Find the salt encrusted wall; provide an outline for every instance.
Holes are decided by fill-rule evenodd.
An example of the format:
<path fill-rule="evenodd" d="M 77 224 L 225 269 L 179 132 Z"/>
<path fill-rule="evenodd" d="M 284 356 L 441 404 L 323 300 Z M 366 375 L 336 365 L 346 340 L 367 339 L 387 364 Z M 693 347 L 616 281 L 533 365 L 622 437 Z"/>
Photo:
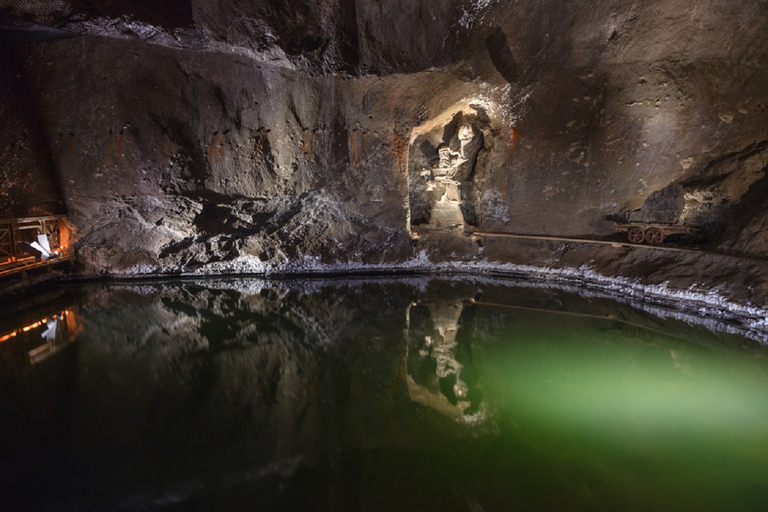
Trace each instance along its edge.
<path fill-rule="evenodd" d="M 78 229 L 77 251 L 86 273 L 259 272 L 315 268 L 386 267 L 465 259 L 556 266 L 566 261 L 559 246 L 484 249 L 434 236 L 413 241 L 410 221 L 414 205 L 427 205 L 414 219 L 428 228 L 431 197 L 415 197 L 439 171 L 438 146 L 461 149 L 456 135 L 463 122 L 477 133 L 470 169 L 456 173 L 467 230 L 595 237 L 610 236 L 614 221 L 633 210 L 635 218 L 700 225 L 712 250 L 763 258 L 767 251 L 765 172 L 768 147 L 767 1 L 604 1 L 588 4 L 558 0 L 535 2 L 393 2 L 343 1 L 236 2 L 191 1 L 179 11 L 151 9 L 139 2 L 117 2 L 104 12 L 77 2 L 58 26 L 86 33 L 86 37 L 9 48 L 5 55 L 0 108 L 4 215 L 66 211 Z M 676 264 L 652 257 L 625 273 L 674 272 Z M 575 259 L 580 264 L 608 268 L 628 255 L 597 253 Z M 455 117 L 455 105 L 479 106 L 463 121 Z M 415 138 L 428 126 L 432 134 L 428 147 Z"/>

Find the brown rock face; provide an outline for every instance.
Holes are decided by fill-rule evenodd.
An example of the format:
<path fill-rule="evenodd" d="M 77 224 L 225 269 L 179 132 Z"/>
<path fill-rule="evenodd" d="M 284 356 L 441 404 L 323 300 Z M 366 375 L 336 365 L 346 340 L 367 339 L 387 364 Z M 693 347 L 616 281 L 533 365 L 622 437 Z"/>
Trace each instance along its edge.
<path fill-rule="evenodd" d="M 611 236 L 615 219 L 627 219 L 699 226 L 712 250 L 762 258 L 768 252 L 764 193 L 768 148 L 767 1 L 672 1 L 579 3 L 555 0 L 526 3 L 487 0 L 434 2 L 192 0 L 165 7 L 137 0 L 120 2 L 69 2 L 45 21 L 86 36 L 4 49 L 0 87 L 2 216 L 66 211 L 79 230 L 78 253 L 86 272 L 111 274 L 257 272 L 429 265 L 433 262 L 481 260 L 494 269 L 508 262 L 560 266 L 568 246 L 539 243 L 532 256 L 517 260 L 510 255 L 527 251 L 488 247 L 481 253 L 461 236 L 464 230 L 595 238 Z M 602 249 L 578 262 L 601 271 L 636 274 L 626 254 Z M 634 254 L 664 276 L 678 276 L 677 263 Z M 455 238 L 437 242 L 435 231 Z M 14 14 L 36 16 L 15 6 Z"/>

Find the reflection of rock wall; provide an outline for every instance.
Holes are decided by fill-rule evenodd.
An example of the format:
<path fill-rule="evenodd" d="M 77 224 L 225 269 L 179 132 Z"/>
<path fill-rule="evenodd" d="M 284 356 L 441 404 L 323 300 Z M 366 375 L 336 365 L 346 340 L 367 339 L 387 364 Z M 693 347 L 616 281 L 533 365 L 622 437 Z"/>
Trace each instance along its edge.
<path fill-rule="evenodd" d="M 32 372 L 17 390 L 26 401 L 51 392 L 45 422 L 55 427 L 57 446 L 45 455 L 65 462 L 73 479 L 93 474 L 93 467 L 110 468 L 100 491 L 111 500 L 155 500 L 167 492 L 188 499 L 187 493 L 219 491 L 218 484 L 250 486 L 249 496 L 273 492 L 284 500 L 283 490 L 269 490 L 273 481 L 301 483 L 301 470 L 327 472 L 325 453 L 384 444 L 404 447 L 421 440 L 407 432 L 417 419 L 407 408 L 403 332 L 408 293 L 398 284 L 386 294 L 377 282 L 343 290 L 322 284 L 314 288 L 241 281 L 224 283 L 208 282 L 164 287 L 151 285 L 92 288 L 81 306 L 84 330 L 70 350 L 51 360 L 66 367 L 61 371 Z M 0 432 L 33 425 L 32 404 L 26 404 L 24 421 L 8 426 L 0 419 Z M 65 502 L 70 493 L 65 482 L 54 482 L 52 493 Z M 5 412 L 17 407 L 18 396 L 5 393 L 0 407 Z M 29 432 L 29 448 L 39 450 L 34 428 Z M 20 450 L 28 440 L 15 432 Z M 64 411 L 66 422 L 56 415 Z"/>
<path fill-rule="evenodd" d="M 78 342 L 85 365 L 93 368 L 82 385 L 90 390 L 97 379 L 108 378 L 129 394 L 136 387 L 140 398 L 114 397 L 122 406 L 146 408 L 152 400 L 148 390 L 161 385 L 173 399 L 157 412 L 167 419 L 169 432 L 181 421 L 188 436 L 242 436 L 264 447 L 270 446 L 264 439 L 288 434 L 293 443 L 347 443 L 352 439 L 340 439 L 338 429 L 349 429 L 349 436 L 365 435 L 363 430 L 358 431 L 352 416 L 391 406 L 394 399 L 405 391 L 401 373 L 403 314 L 407 302 L 398 308 L 373 284 L 344 293 L 322 288 L 305 295 L 301 290 L 256 283 L 248 289 L 231 284 L 206 283 L 206 287 L 195 285 L 167 287 L 126 287 L 95 294 L 83 308 L 86 332 Z M 211 413 L 221 417 L 216 432 L 208 432 L 195 422 Z M 343 426 L 337 422 L 346 417 L 350 424 Z M 377 321 L 371 321 L 376 311 L 380 311 Z M 114 426 L 120 430 L 130 426 Z"/>
<path fill-rule="evenodd" d="M 227 509 L 243 509 L 246 502 L 277 510 L 356 508 L 364 498 L 373 510 L 403 494 L 421 504 L 439 496 L 455 506 L 455 493 L 444 495 L 446 474 L 480 484 L 498 477 L 499 510 L 509 501 L 509 472 L 498 472 L 498 464 L 467 465 L 467 453 L 488 453 L 518 465 L 517 451 L 491 449 L 502 435 L 497 422 L 520 418 L 521 409 L 507 409 L 506 420 L 498 413 L 519 395 L 505 380 L 488 380 L 491 372 L 505 377 L 504 353 L 544 357 L 571 335 L 590 329 L 579 341 L 594 354 L 619 353 L 629 369 L 652 352 L 665 354 L 670 376 L 695 371 L 701 349 L 682 339 L 708 345 L 715 350 L 742 349 L 744 339 L 729 341 L 682 322 L 667 321 L 597 296 L 583 301 L 574 293 L 514 286 L 508 281 L 454 279 L 442 281 L 415 276 L 399 280 L 265 281 L 243 279 L 87 286 L 77 289 L 84 330 L 74 343 L 12 383 L 6 377 L 0 380 L 0 431 L 15 442 L 0 445 L 0 458 L 12 461 L 6 482 L 11 496 L 40 500 L 41 508 L 131 509 L 156 508 L 158 503 L 209 504 L 213 496 Z M 46 480 L 46 493 L 30 493 Z M 574 343 L 567 348 L 577 355 L 583 347 Z M 467 393 L 455 388 L 459 374 Z M 525 367 L 512 377 L 525 381 Z M 542 390 L 540 380 L 527 383 Z"/>

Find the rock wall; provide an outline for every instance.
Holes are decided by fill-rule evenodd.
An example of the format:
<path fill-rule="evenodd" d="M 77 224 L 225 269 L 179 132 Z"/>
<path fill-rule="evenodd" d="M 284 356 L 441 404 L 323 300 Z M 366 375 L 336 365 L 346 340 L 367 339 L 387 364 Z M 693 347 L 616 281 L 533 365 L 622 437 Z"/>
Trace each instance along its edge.
<path fill-rule="evenodd" d="M 175 9 L 150 7 L 143 2 L 112 2 L 109 9 L 75 1 L 58 19 L 58 27 L 82 32 L 86 37 L 9 48 L 3 65 L 0 148 L 14 154 L 0 162 L 4 184 L 0 204 L 5 216 L 65 209 L 78 230 L 77 250 L 85 272 L 115 274 L 290 271 L 316 268 L 387 267 L 407 264 L 424 249 L 432 262 L 461 258 L 462 251 L 412 240 L 421 228 L 430 228 L 431 208 L 447 195 L 427 182 L 438 167 L 438 146 L 462 152 L 457 132 L 465 123 L 474 133 L 472 155 L 456 175 L 459 206 L 466 230 L 591 237 L 611 236 L 614 220 L 630 218 L 701 226 L 712 249 L 761 258 L 768 252 L 763 194 L 768 138 L 767 1 L 676 1 L 578 3 L 550 0 L 528 4 L 487 0 L 439 2 L 372 2 L 357 0 L 239 2 L 191 0 Z M 483 255 L 491 264 L 510 261 L 503 252 Z"/>

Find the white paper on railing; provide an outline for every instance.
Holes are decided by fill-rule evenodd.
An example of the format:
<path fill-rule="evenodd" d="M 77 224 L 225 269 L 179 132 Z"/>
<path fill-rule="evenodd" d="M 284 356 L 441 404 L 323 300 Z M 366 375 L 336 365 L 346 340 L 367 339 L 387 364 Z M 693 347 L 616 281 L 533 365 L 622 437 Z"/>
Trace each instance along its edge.
<path fill-rule="evenodd" d="M 29 245 L 39 252 L 41 253 L 41 258 L 44 262 L 45 261 L 50 258 L 51 254 L 37 242 L 33 242 L 29 244 Z"/>
<path fill-rule="evenodd" d="M 46 323 L 46 329 L 42 334 L 41 332 L 41 337 L 49 341 L 53 341 L 55 340 L 57 325 L 57 319 L 49 319 Z"/>
<path fill-rule="evenodd" d="M 37 240 L 40 246 L 42 246 L 48 254 L 49 256 L 52 252 L 47 235 L 42 234 L 38 234 L 40 235 L 37 235 Z"/>

